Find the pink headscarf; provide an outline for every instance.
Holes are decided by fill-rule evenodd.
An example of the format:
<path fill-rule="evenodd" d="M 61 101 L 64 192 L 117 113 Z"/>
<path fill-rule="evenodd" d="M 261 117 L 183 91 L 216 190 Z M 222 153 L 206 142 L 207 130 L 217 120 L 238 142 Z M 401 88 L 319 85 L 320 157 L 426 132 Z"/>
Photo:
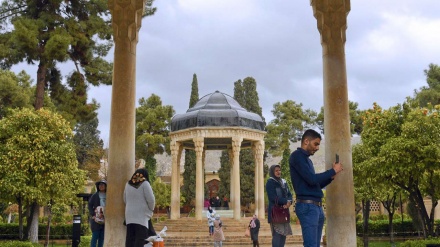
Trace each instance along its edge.
<path fill-rule="evenodd" d="M 257 227 L 256 226 L 255 221 L 256 218 L 257 220 L 257 215 L 253 215 L 253 217 L 250 223 L 250 227 L 253 228 Z"/>

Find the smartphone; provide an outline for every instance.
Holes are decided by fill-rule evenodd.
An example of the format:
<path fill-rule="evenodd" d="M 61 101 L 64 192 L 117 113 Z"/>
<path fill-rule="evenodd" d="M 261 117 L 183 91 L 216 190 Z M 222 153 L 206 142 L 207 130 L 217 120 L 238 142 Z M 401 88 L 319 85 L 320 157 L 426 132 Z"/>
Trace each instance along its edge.
<path fill-rule="evenodd" d="M 338 163 L 339 163 L 339 155 L 338 154 L 334 155 L 337 156 L 335 158 L 335 162 Z"/>

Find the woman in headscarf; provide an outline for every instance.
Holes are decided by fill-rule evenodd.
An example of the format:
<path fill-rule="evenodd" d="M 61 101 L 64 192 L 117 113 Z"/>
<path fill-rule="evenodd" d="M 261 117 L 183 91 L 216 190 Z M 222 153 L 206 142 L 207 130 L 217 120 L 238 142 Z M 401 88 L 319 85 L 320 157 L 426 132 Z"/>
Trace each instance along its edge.
<path fill-rule="evenodd" d="M 222 243 L 225 239 L 224 234 L 222 228 L 222 222 L 220 219 L 220 215 L 216 214 L 218 215 L 215 215 L 214 226 L 213 241 L 214 239 L 214 247 L 222 247 Z"/>
<path fill-rule="evenodd" d="M 260 222 L 256 214 L 254 214 L 252 219 L 249 224 L 250 234 L 251 239 L 253 242 L 253 247 L 259 247 L 258 237 L 259 233 L 260 226 Z"/>
<path fill-rule="evenodd" d="M 268 221 L 271 225 L 272 237 L 272 247 L 284 247 L 287 235 L 292 235 L 292 231 L 291 229 L 290 222 L 284 223 L 273 223 L 271 215 L 272 209 L 276 202 L 279 205 L 285 208 L 289 208 L 292 203 L 292 195 L 285 180 L 281 178 L 281 169 L 280 165 L 272 165 L 269 170 L 270 177 L 266 184 L 266 189 L 268 197 L 269 204 L 268 209 Z"/>
<path fill-rule="evenodd" d="M 155 197 L 149 181 L 148 173 L 146 169 L 137 169 L 135 172 L 127 183 L 125 187 L 123 198 L 126 205 L 125 210 L 125 217 L 127 229 L 126 238 L 126 247 L 143 247 L 145 243 L 145 239 L 149 237 L 148 230 L 153 227 L 149 222 L 152 216 L 155 205 Z"/>

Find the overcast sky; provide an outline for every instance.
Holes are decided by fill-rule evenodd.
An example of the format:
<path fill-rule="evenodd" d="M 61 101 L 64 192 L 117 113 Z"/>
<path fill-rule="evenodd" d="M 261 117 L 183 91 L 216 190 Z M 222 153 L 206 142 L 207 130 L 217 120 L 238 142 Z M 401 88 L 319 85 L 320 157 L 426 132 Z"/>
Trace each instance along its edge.
<path fill-rule="evenodd" d="M 177 113 L 185 113 L 188 107 L 193 73 L 197 74 L 200 98 L 217 90 L 233 96 L 233 82 L 249 76 L 255 78 L 261 107 L 266 121 L 274 119 L 271 112 L 274 103 L 290 100 L 303 104 L 303 108 L 318 111 L 323 104 L 322 51 L 319 32 L 309 0 L 156 0 L 154 4 L 158 9 L 155 15 L 143 20 L 137 48 L 137 100 L 142 97 L 148 98 L 152 93 L 160 96 L 164 105 L 172 105 Z M 407 96 L 413 96 L 414 90 L 427 85 L 424 71 L 430 63 L 440 64 L 440 6 L 436 0 L 351 0 L 351 10 L 348 14 L 345 49 L 349 100 L 359 103 L 359 109 L 369 109 L 375 101 L 385 109 L 403 102 Z M 111 85 L 89 89 L 89 98 L 95 98 L 101 105 L 99 112 L 99 128 L 106 147 L 108 142 L 111 101 Z M 113 50 L 108 58 L 113 60 Z"/>

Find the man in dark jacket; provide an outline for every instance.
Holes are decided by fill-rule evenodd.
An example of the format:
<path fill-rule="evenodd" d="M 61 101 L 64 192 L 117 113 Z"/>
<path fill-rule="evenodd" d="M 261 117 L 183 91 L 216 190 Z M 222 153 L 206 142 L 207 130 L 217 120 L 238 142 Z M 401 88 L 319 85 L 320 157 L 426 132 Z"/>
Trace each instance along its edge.
<path fill-rule="evenodd" d="M 320 173 L 315 173 L 312 161 L 309 157 L 319 150 L 319 146 L 321 142 L 321 135 L 314 130 L 310 129 L 303 134 L 301 141 L 301 147 L 294 151 L 290 156 L 289 162 L 291 179 L 296 195 L 296 202 L 295 211 L 300 223 L 302 231 L 303 241 L 305 247 L 319 247 L 325 218 L 322 207 L 322 202 L 323 194 L 322 189 L 332 182 L 336 175 L 343 170 L 342 164 L 334 162 L 332 168 Z"/>
<path fill-rule="evenodd" d="M 88 205 L 89 214 L 90 218 L 90 225 L 92 233 L 91 247 L 103 247 L 104 241 L 104 210 L 106 199 L 106 191 L 107 183 L 104 179 L 95 183 L 97 191 L 93 194 L 89 200 Z"/>

